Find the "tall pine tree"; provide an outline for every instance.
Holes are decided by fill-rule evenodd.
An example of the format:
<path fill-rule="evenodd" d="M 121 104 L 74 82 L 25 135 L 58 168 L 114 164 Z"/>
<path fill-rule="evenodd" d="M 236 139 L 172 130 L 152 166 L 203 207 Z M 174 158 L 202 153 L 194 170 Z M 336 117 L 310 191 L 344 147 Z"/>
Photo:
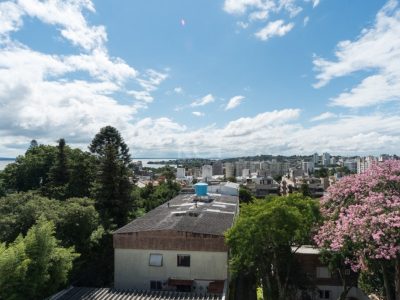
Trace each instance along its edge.
<path fill-rule="evenodd" d="M 129 212 L 132 208 L 132 196 L 131 198 L 132 185 L 130 181 L 131 173 L 129 166 L 131 162 L 131 158 L 129 154 L 129 149 L 117 129 L 108 126 L 101 129 L 94 139 L 89 147 L 90 151 L 97 156 L 98 164 L 97 176 L 93 192 L 94 199 L 96 200 L 96 208 L 99 212 L 105 228 L 110 229 L 115 225 L 118 227 L 125 225 L 128 220 L 128 216 Z"/>

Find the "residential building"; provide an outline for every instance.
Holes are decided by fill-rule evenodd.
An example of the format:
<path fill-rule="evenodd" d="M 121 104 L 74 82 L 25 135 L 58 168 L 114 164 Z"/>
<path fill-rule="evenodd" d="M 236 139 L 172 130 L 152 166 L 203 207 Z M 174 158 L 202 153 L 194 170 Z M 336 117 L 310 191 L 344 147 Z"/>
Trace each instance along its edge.
<path fill-rule="evenodd" d="M 353 159 L 348 159 L 343 162 L 343 166 L 346 167 L 353 173 L 357 172 L 357 161 Z"/>
<path fill-rule="evenodd" d="M 309 174 L 313 173 L 314 171 L 314 162 L 303 161 L 302 164 L 302 169 L 304 173 Z"/>
<path fill-rule="evenodd" d="M 361 174 L 365 172 L 373 163 L 377 161 L 377 159 L 373 156 L 369 156 L 365 157 L 361 157 L 357 159 L 357 174 Z"/>
<path fill-rule="evenodd" d="M 216 161 L 212 163 L 212 174 L 215 175 L 223 175 L 223 165 L 221 161 Z"/>
<path fill-rule="evenodd" d="M 323 153 L 322 156 L 322 165 L 326 167 L 329 165 L 330 165 L 331 161 L 330 162 L 331 156 L 329 153 Z"/>
<path fill-rule="evenodd" d="M 213 169 L 211 165 L 203 165 L 202 168 L 202 175 L 201 173 L 202 180 L 207 181 L 211 180 L 212 178 L 213 173 Z"/>
<path fill-rule="evenodd" d="M 185 168 L 178 167 L 177 170 L 176 178 L 179 179 L 184 179 L 186 177 L 186 173 Z"/>
<path fill-rule="evenodd" d="M 319 163 L 319 157 L 318 153 L 314 153 L 312 157 L 312 162 L 315 164 L 313 165 L 318 165 Z"/>
<path fill-rule="evenodd" d="M 228 280 L 228 248 L 225 243 L 224 234 L 233 224 L 235 218 L 238 213 L 238 197 L 224 194 L 212 194 L 207 192 L 207 185 L 201 184 L 196 187 L 196 194 L 182 194 L 114 232 L 115 275 L 114 284 L 116 289 L 131 290 L 151 290 L 195 292 L 201 294 L 222 294 Z"/>
<path fill-rule="evenodd" d="M 272 177 L 268 176 L 266 177 L 255 177 L 249 178 L 245 184 L 245 185 L 251 192 L 255 197 L 259 198 L 263 198 L 268 195 L 279 195 L 280 193 L 280 186 Z"/>
<path fill-rule="evenodd" d="M 225 164 L 224 162 L 225 173 L 225 177 L 228 178 L 235 177 L 235 166 L 234 164 L 230 162 L 226 162 Z"/>
<path fill-rule="evenodd" d="M 340 276 L 337 272 L 331 273 L 327 266 L 322 263 L 320 259 L 320 250 L 309 246 L 303 246 L 298 249 L 293 247 L 293 251 L 297 251 L 295 255 L 302 271 L 307 274 L 311 282 L 316 286 L 317 290 L 311 295 L 311 299 L 319 300 L 322 299 L 329 299 L 334 300 L 338 299 L 343 289 L 343 283 Z M 357 274 L 352 271 L 350 267 L 346 268 L 344 266 L 343 271 L 344 279 L 348 285 L 354 286 L 349 291 L 346 299 L 369 300 L 369 297 L 361 290 L 357 286 Z"/>

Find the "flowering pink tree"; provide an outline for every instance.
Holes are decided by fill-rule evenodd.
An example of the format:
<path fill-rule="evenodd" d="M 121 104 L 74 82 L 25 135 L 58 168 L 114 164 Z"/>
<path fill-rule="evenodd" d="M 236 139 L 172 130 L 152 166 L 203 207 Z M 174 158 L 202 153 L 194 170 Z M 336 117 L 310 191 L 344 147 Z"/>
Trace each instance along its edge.
<path fill-rule="evenodd" d="M 376 163 L 363 174 L 345 177 L 337 183 L 329 188 L 326 196 L 321 199 L 321 211 L 325 220 L 318 233 L 314 238 L 318 246 L 332 252 L 342 252 L 351 248 L 352 255 L 345 260 L 355 271 L 368 269 L 368 264 L 392 261 L 395 265 L 395 287 L 396 299 L 400 300 L 400 161 L 391 160 L 381 163 Z"/>

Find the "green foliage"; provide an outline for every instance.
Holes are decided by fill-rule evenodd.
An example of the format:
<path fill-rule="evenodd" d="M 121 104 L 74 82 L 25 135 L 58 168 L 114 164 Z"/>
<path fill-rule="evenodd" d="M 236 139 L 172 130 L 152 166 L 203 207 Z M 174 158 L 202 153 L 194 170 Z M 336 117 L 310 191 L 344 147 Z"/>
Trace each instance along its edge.
<path fill-rule="evenodd" d="M 14 192 L 22 192 L 30 190 L 34 190 L 44 196 L 62 200 L 72 197 L 90 197 L 90 189 L 94 179 L 96 162 L 94 156 L 77 149 L 72 149 L 65 145 L 65 141 L 61 139 L 58 147 L 39 145 L 41 146 L 30 147 L 24 156 L 19 156 L 14 163 L 8 164 L 4 171 L 0 173 L 0 196 Z"/>
<path fill-rule="evenodd" d="M 95 136 L 91 143 L 89 147 L 90 152 L 101 158 L 106 156 L 108 154 L 105 152 L 109 151 L 108 146 L 113 147 L 118 160 L 122 160 L 125 165 L 129 165 L 131 162 L 131 158 L 129 153 L 129 149 L 123 140 L 123 139 L 117 129 L 111 126 L 108 126 L 101 128 L 99 133 Z"/>
<path fill-rule="evenodd" d="M 60 242 L 55 238 L 55 229 L 53 223 L 40 218 L 37 224 L 31 227 L 25 237 L 20 236 L 12 243 L 8 246 L 4 245 L 0 246 L 0 297 L 4 299 L 41 299 L 52 294 L 61 286 L 67 282 L 68 275 L 72 268 L 72 262 L 78 255 L 73 248 L 64 248 L 60 246 Z"/>
<path fill-rule="evenodd" d="M 300 188 L 300 193 L 305 197 L 311 197 L 312 195 L 308 184 L 307 183 L 303 183 Z"/>
<path fill-rule="evenodd" d="M 249 203 L 253 201 L 253 198 L 251 193 L 248 189 L 241 187 L 239 190 L 239 197 L 240 203 Z"/>
<path fill-rule="evenodd" d="M 319 169 L 314 171 L 314 176 L 317 177 L 321 178 L 325 178 L 329 176 L 329 172 L 327 168 L 323 168 L 323 167 Z"/>
<path fill-rule="evenodd" d="M 317 202 L 299 194 L 293 194 L 287 197 L 269 197 L 269 200 L 256 200 L 252 203 L 242 206 L 239 218 L 235 224 L 226 234 L 226 242 L 230 246 L 232 254 L 230 264 L 234 273 L 238 274 L 244 272 L 256 274 L 257 280 L 263 282 L 264 294 L 265 299 L 287 299 L 288 294 L 296 289 L 296 278 L 298 274 L 294 277 L 293 267 L 295 263 L 292 247 L 300 246 L 309 243 L 313 229 L 319 220 L 319 211 Z"/>

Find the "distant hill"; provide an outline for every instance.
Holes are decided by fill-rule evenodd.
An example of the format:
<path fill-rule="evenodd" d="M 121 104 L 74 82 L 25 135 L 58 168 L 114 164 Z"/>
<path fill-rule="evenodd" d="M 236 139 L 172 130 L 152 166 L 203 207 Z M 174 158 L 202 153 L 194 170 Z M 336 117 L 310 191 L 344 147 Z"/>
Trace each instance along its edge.
<path fill-rule="evenodd" d="M 15 159 L 16 158 L 12 158 L 0 157 L 0 161 L 14 161 Z"/>

